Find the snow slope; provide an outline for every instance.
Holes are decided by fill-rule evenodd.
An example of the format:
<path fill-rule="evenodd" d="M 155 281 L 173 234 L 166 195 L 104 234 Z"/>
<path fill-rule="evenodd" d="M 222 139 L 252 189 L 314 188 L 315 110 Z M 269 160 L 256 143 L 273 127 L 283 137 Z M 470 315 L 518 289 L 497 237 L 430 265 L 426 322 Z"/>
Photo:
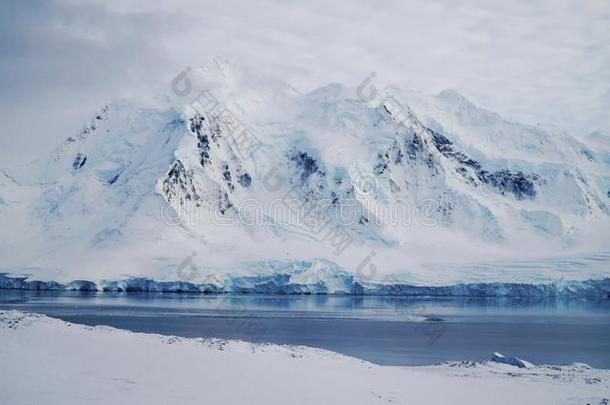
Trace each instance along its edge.
<path fill-rule="evenodd" d="M 299 268 L 304 261 L 324 275 L 325 288 L 332 291 L 337 268 L 370 283 L 390 278 L 415 285 L 443 285 L 470 282 L 552 283 L 607 278 L 610 253 L 610 149 L 607 136 L 597 132 L 580 140 L 563 132 L 519 124 L 477 107 L 452 90 L 431 97 L 391 86 L 378 91 L 369 79 L 353 89 L 335 83 L 306 94 L 299 94 L 287 84 L 265 78 L 245 77 L 230 65 L 220 63 L 177 78 L 172 95 L 139 102 L 121 101 L 109 104 L 93 115 L 91 121 L 54 150 L 34 162 L 0 170 L 0 220 L 3 224 L 0 246 L 0 272 L 30 276 L 34 280 L 68 282 L 85 279 L 101 286 L 117 280 L 151 278 L 158 281 L 208 283 L 219 289 L 227 276 L 255 274 L 278 267 Z"/>
<path fill-rule="evenodd" d="M 100 326 L 94 328 L 72 324 L 40 315 L 11 311 L 1 311 L 0 319 L 0 402 L 14 404 L 39 403 L 56 404 L 107 403 L 181 403 L 240 404 L 253 402 L 271 404 L 312 404 L 316 403 L 357 404 L 396 403 L 457 404 L 485 403 L 506 404 L 522 403 L 555 404 L 607 403 L 610 393 L 610 371 L 591 368 L 582 364 L 566 366 L 534 366 L 526 368 L 496 363 L 451 362 L 429 367 L 384 367 L 318 349 L 290 346 L 258 345 L 237 341 L 191 339 L 136 333 Z"/>

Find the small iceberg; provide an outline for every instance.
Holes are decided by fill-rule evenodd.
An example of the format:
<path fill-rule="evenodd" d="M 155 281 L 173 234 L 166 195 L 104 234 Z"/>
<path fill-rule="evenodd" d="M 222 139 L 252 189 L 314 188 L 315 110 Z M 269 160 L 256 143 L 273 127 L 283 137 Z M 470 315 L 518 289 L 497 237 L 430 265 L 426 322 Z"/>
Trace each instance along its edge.
<path fill-rule="evenodd" d="M 505 356 L 497 352 L 492 353 L 491 361 L 493 362 L 507 364 L 519 367 L 520 368 L 532 368 L 536 366 L 529 362 L 516 357 Z"/>

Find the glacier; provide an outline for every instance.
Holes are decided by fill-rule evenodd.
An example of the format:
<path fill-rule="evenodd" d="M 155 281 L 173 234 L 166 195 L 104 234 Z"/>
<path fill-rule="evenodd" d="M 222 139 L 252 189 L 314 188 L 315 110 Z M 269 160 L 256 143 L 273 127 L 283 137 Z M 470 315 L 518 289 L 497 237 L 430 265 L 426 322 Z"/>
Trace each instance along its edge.
<path fill-rule="evenodd" d="M 556 284 L 510 283 L 467 283 L 444 286 L 420 286 L 402 283 L 392 279 L 375 282 L 363 280 L 346 271 L 339 271 L 321 276 L 309 274 L 310 264 L 304 263 L 305 267 L 289 273 L 278 269 L 275 273 L 238 276 L 229 274 L 204 283 L 197 283 L 185 281 L 162 281 L 149 278 L 133 278 L 118 280 L 102 280 L 98 282 L 83 280 L 74 280 L 65 284 L 52 281 L 40 281 L 30 277 L 0 274 L 0 289 L 32 290 L 41 291 L 83 291 L 167 293 L 238 294 L 311 294 L 320 295 L 329 294 L 428 297 L 472 297 L 571 298 L 610 298 L 610 278 L 595 280 L 573 281 Z"/>
<path fill-rule="evenodd" d="M 607 296 L 610 253 L 610 137 L 601 132 L 571 135 L 561 130 L 512 122 L 475 105 L 457 92 L 448 90 L 432 96 L 394 86 L 374 87 L 363 97 L 362 86 L 332 84 L 304 94 L 277 79 L 228 71 L 234 67 L 220 64 L 211 69 L 191 69 L 188 81 L 202 92 L 174 92 L 138 101 L 120 100 L 103 107 L 61 145 L 32 162 L 0 170 L 0 219 L 3 224 L 0 251 L 0 287 L 5 288 L 141 291 L 443 295 Z"/>

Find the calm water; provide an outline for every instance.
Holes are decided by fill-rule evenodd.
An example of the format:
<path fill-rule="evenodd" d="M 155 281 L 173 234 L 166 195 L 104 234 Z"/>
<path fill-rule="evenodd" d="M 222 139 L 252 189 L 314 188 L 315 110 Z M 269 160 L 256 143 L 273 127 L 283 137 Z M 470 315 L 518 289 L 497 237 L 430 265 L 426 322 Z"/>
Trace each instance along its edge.
<path fill-rule="evenodd" d="M 310 296 L 223 296 L 166 294 L 50 292 L 0 291 L 0 309 L 15 309 L 42 313 L 76 323 L 91 325 L 108 325 L 133 331 L 192 337 L 213 337 L 310 346 L 328 349 L 381 364 L 398 365 L 423 365 L 445 360 L 487 360 L 493 350 L 520 357 L 535 363 L 557 364 L 583 362 L 595 367 L 610 368 L 610 300 L 467 299 L 463 298 L 431 299 L 394 297 Z"/>

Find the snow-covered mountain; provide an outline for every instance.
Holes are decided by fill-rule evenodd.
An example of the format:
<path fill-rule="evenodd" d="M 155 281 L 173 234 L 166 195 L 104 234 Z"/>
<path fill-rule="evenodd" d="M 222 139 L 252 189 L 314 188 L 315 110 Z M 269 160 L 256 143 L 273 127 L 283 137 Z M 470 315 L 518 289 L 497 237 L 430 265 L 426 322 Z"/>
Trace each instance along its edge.
<path fill-rule="evenodd" d="M 34 162 L 0 171 L 0 219 L 4 225 L 0 247 L 1 271 L 63 282 L 78 279 L 104 283 L 140 277 L 220 286 L 253 281 L 247 277 L 267 275 L 265 283 L 283 283 L 270 276 L 286 274 L 291 283 L 318 287 L 322 291 L 342 291 L 346 278 L 353 276 L 364 282 L 395 280 L 423 286 L 467 282 L 543 282 L 607 277 L 610 256 L 610 138 L 600 132 L 579 139 L 559 131 L 515 123 L 476 106 L 452 90 L 431 97 L 393 86 L 377 90 L 370 77 L 353 89 L 334 83 L 303 95 L 280 81 L 247 78 L 224 65 L 214 70 L 190 70 L 174 81 L 170 95 L 147 101 L 118 101 L 95 112 L 90 122 L 54 150 Z"/>

